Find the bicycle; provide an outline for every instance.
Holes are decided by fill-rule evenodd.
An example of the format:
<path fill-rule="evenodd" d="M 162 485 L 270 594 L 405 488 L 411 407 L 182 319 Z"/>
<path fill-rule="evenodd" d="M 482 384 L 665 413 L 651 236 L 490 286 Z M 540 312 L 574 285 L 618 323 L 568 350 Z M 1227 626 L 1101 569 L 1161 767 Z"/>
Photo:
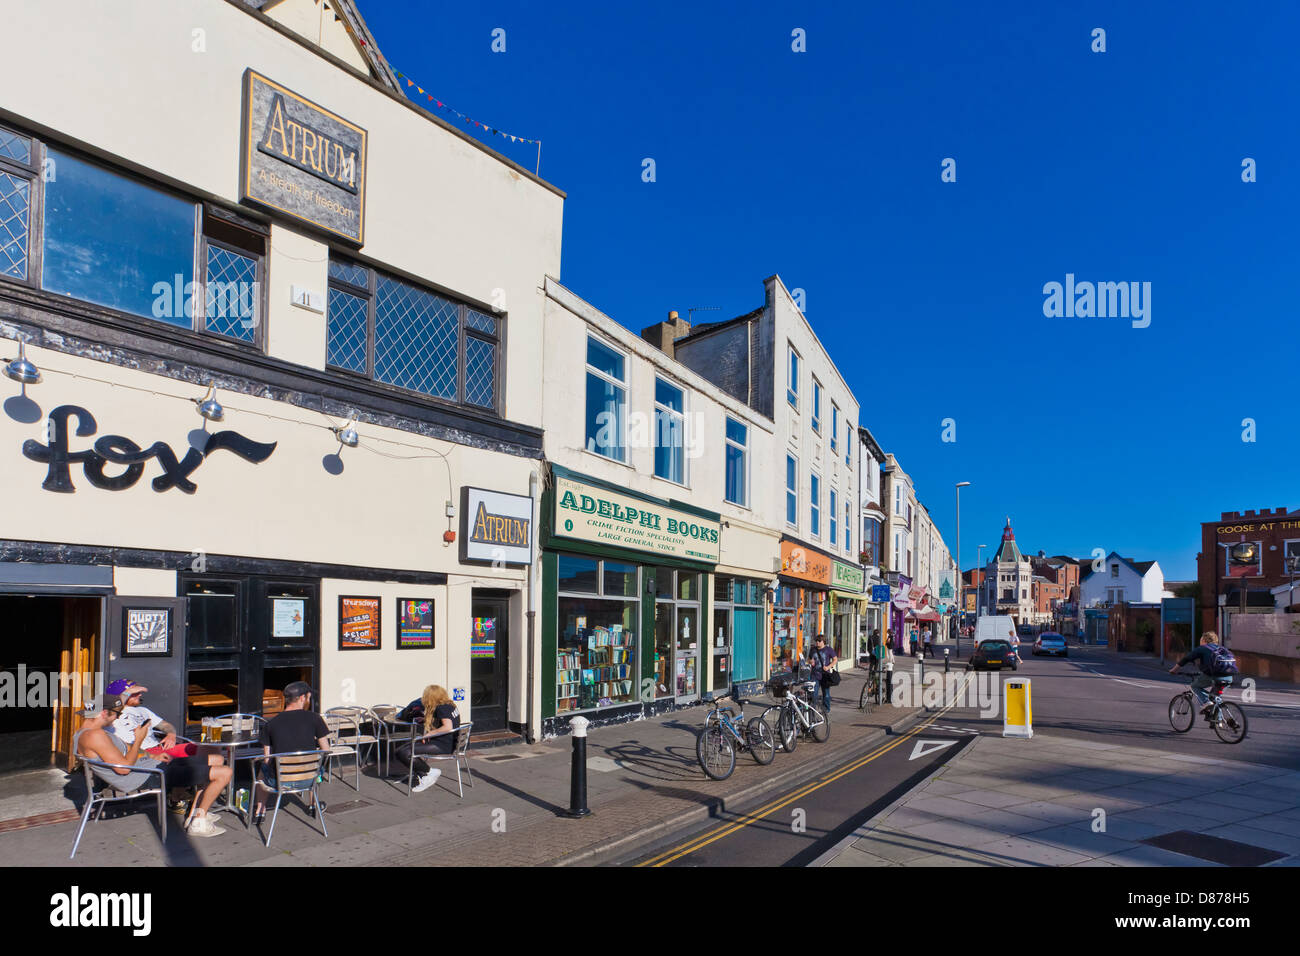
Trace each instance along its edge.
<path fill-rule="evenodd" d="M 880 696 L 882 680 L 882 671 L 879 660 L 873 658 L 868 671 L 868 676 L 862 688 L 858 705 L 860 710 L 866 711 L 873 705 L 880 702 Z"/>
<path fill-rule="evenodd" d="M 725 780 L 734 772 L 736 749 L 748 750 L 759 765 L 769 765 L 775 758 L 775 741 L 771 729 L 761 717 L 754 717 L 745 725 L 744 720 L 744 700 L 733 693 L 708 701 L 711 709 L 697 738 L 697 759 L 707 776 L 715 780 Z M 720 702 L 729 697 L 741 707 L 738 714 L 730 707 L 722 707 Z"/>
<path fill-rule="evenodd" d="M 1247 734 L 1248 722 L 1244 711 L 1236 703 L 1224 700 L 1223 695 L 1231 681 L 1231 677 L 1215 677 L 1210 693 L 1211 712 L 1206 716 L 1217 736 L 1227 744 L 1239 744 Z M 1168 713 L 1171 726 L 1176 733 L 1187 733 L 1192 729 L 1198 710 L 1198 701 L 1190 688 L 1175 696 L 1169 703 Z"/>
<path fill-rule="evenodd" d="M 806 699 L 806 695 L 818 686 L 815 682 L 804 680 L 794 682 L 790 674 L 773 678 L 769 683 L 770 692 L 782 702 L 765 711 L 764 716 L 773 709 L 777 710 L 777 738 L 785 752 L 793 752 L 801 735 L 810 734 L 817 743 L 824 743 L 830 736 L 830 721 L 817 706 Z"/>

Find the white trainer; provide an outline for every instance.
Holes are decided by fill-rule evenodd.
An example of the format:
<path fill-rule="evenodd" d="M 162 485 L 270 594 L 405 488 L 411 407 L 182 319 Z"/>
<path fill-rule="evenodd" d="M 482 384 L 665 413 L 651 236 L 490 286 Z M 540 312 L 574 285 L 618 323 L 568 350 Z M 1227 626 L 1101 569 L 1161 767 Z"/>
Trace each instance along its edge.
<path fill-rule="evenodd" d="M 192 817 L 186 831 L 192 836 L 199 837 L 215 837 L 226 832 L 225 828 L 216 825 L 210 815 L 204 815 Z"/>
<path fill-rule="evenodd" d="M 431 769 L 428 773 L 420 777 L 418 781 L 412 789 L 412 792 L 422 792 L 435 784 L 441 775 L 441 770 L 437 769 Z"/>

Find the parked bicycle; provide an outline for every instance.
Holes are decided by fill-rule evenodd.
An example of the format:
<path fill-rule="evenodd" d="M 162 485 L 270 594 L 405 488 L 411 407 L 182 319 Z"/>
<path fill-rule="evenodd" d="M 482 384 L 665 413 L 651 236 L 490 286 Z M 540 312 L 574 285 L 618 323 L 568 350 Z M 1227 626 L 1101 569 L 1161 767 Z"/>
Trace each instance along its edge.
<path fill-rule="evenodd" d="M 1209 691 L 1211 708 L 1206 718 L 1220 739 L 1229 744 L 1239 743 L 1246 737 L 1248 725 L 1247 716 L 1238 704 L 1223 699 L 1223 695 L 1231 681 L 1232 677 L 1215 677 L 1213 685 Z M 1170 724 L 1175 732 L 1185 733 L 1191 730 L 1200 707 L 1193 692 L 1189 689 L 1172 698 L 1168 710 Z"/>
<path fill-rule="evenodd" d="M 697 738 L 697 758 L 707 776 L 716 780 L 725 780 L 734 772 L 736 750 L 748 750 L 759 765 L 769 765 L 775 758 L 775 739 L 771 728 L 762 717 L 754 717 L 746 723 L 744 713 L 745 700 L 737 695 L 733 689 L 732 693 L 716 698 L 708 703 L 711 709 Z M 741 708 L 738 713 L 731 707 L 722 707 L 721 702 L 729 697 Z"/>
<path fill-rule="evenodd" d="M 860 710 L 867 711 L 874 705 L 881 702 L 882 670 L 879 659 L 873 658 L 869 666 L 867 679 L 864 683 L 861 691 L 858 705 Z"/>
<path fill-rule="evenodd" d="M 819 685 L 807 679 L 797 680 L 789 674 L 774 676 L 769 682 L 769 692 L 779 700 L 778 704 L 765 710 L 763 718 L 766 725 L 769 712 L 776 712 L 777 739 L 786 752 L 793 752 L 801 736 L 808 734 L 819 743 L 827 741 L 830 734 L 830 723 L 828 718 L 809 698 Z"/>

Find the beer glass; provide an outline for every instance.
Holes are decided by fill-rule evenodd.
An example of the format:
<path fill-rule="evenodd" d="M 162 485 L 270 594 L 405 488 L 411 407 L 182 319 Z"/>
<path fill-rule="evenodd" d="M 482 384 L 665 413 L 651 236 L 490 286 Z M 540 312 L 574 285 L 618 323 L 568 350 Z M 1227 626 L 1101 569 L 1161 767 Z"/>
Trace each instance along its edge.
<path fill-rule="evenodd" d="M 221 720 L 217 718 L 213 718 L 211 730 L 212 735 L 211 740 L 217 743 L 221 742 L 222 737 L 223 727 Z"/>

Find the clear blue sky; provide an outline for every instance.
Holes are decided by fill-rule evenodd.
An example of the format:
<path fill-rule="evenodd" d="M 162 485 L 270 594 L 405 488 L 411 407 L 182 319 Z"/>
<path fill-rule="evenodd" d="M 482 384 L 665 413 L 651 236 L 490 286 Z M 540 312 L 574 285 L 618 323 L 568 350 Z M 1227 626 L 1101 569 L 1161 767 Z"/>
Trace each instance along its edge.
<path fill-rule="evenodd" d="M 1169 579 L 1193 578 L 1200 523 L 1226 510 L 1300 505 L 1295 421 L 1300 138 L 1297 134 L 1299 4 L 1003 3 L 860 4 L 694 3 L 615 4 L 359 2 L 387 59 L 445 102 L 500 129 L 543 140 L 541 175 L 566 191 L 562 281 L 633 330 L 693 306 L 718 306 L 703 321 L 735 316 L 762 305 L 762 279 L 773 272 L 807 293 L 807 315 L 863 406 L 863 421 L 902 464 L 953 545 L 953 483 L 963 479 L 963 566 L 973 566 L 977 543 L 995 545 L 1008 512 L 1024 550 L 1083 555 L 1097 547 L 1160 562 Z M 1136 330 L 1124 319 L 1044 317 L 1042 286 L 1069 273 L 1081 280 L 1151 282 L 1151 326 Z M 531 169 L 535 149 L 473 131 Z M 957 160 L 957 183 L 939 181 L 944 157 Z M 1257 183 L 1240 181 L 1245 156 L 1258 161 Z M 1090 51 L 1094 27 L 1106 29 L 1107 52 Z M 941 442 L 941 421 L 956 419 L 957 442 Z M 492 29 L 506 30 L 506 53 L 491 52 Z M 656 160 L 657 182 L 642 183 L 642 159 Z M 793 29 L 806 30 L 807 53 L 791 51 Z M 1242 442 L 1243 418 L 1257 422 L 1257 442 Z"/>

